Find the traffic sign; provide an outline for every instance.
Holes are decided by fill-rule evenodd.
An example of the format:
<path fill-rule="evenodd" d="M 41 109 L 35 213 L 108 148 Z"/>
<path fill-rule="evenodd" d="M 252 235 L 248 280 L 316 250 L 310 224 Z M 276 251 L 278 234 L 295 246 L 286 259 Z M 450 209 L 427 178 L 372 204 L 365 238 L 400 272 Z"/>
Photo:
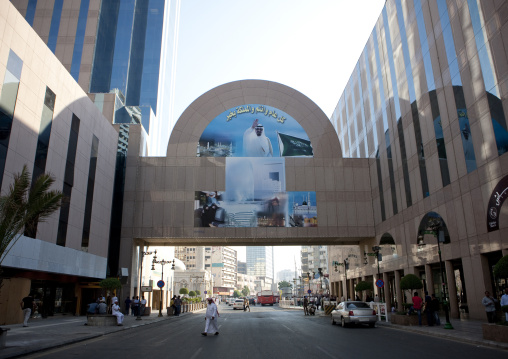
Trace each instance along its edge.
<path fill-rule="evenodd" d="M 150 286 L 142 286 L 141 289 L 142 292 L 152 292 L 152 287 Z"/>
<path fill-rule="evenodd" d="M 159 280 L 157 283 L 157 287 L 162 288 L 165 286 L 165 282 L 163 280 Z"/>
<path fill-rule="evenodd" d="M 382 279 L 378 279 L 376 282 L 376 286 L 379 288 L 385 287 L 384 286 L 384 281 Z"/>
<path fill-rule="evenodd" d="M 207 293 L 206 289 L 204 292 L 205 296 Z"/>
<path fill-rule="evenodd" d="M 312 291 L 310 289 L 307 291 L 309 295 L 310 293 L 311 295 Z"/>

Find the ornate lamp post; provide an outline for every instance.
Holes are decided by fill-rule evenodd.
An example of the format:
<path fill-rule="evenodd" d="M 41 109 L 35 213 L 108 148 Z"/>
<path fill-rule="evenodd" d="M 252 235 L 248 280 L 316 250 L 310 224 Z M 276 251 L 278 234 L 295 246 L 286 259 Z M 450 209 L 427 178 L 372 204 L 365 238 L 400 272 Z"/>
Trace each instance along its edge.
<path fill-rule="evenodd" d="M 175 270 L 175 260 L 171 261 L 165 261 L 164 259 L 157 261 L 157 259 L 156 255 L 155 255 L 152 261 L 152 266 L 151 270 L 155 270 L 155 265 L 156 263 L 162 265 L 161 280 L 162 282 L 164 277 L 163 275 L 164 265 L 167 264 L 172 263 L 172 270 Z M 162 287 L 158 287 L 160 288 L 160 296 L 159 309 L 159 313 L 158 317 L 162 317 L 162 310 L 163 294 Z"/>
<path fill-rule="evenodd" d="M 367 256 L 376 256 L 377 266 L 378 279 L 382 279 L 380 277 L 380 268 L 379 264 L 381 255 L 380 254 L 381 247 L 379 246 L 373 246 L 372 249 L 373 252 L 371 253 L 364 252 L 364 264 L 367 265 L 368 261 Z M 384 288 L 380 288 L 381 294 L 380 298 L 383 303 L 384 300 Z"/>
<path fill-rule="evenodd" d="M 150 251 L 142 251 L 140 252 L 141 256 L 140 267 L 140 278 L 139 289 L 139 293 L 142 297 L 142 290 L 141 292 L 142 282 L 142 277 L 143 263 L 143 259 L 145 255 L 150 255 L 154 254 L 156 257 L 157 250 L 156 250 L 152 252 Z M 136 319 L 137 320 L 141 320 L 141 312 L 140 314 L 138 310 L 138 315 Z"/>
<path fill-rule="evenodd" d="M 427 229 L 419 233 L 418 238 L 418 246 L 422 247 L 422 246 L 426 245 L 424 241 L 424 234 L 432 234 L 436 238 L 438 247 L 439 262 L 440 266 L 440 273 L 442 284 L 442 291 L 443 307 L 445 311 L 446 323 L 443 329 L 454 329 L 450 321 L 448 307 L 448 297 L 447 288 L 446 284 L 441 253 L 440 244 L 445 242 L 445 236 L 443 226 L 443 222 L 441 218 L 435 217 L 430 217 L 427 224 Z"/>
<path fill-rule="evenodd" d="M 332 264 L 335 268 L 334 267 L 335 272 L 341 273 L 340 272 L 338 268 L 340 266 L 344 266 L 344 270 L 346 287 L 346 295 L 345 299 L 348 300 L 349 296 L 348 295 L 348 288 L 347 275 L 347 271 L 349 268 L 349 258 L 345 258 L 342 264 L 336 261 L 333 261 Z"/>

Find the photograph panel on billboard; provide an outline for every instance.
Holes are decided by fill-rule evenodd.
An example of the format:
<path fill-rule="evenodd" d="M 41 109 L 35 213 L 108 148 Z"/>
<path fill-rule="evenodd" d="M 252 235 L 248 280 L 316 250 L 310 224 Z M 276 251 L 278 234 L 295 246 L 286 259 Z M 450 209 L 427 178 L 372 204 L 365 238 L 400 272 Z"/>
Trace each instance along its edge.
<path fill-rule="evenodd" d="M 255 104 L 248 104 L 227 110 L 213 119 L 203 132 L 198 143 L 197 157 L 313 157 L 313 151 L 311 143 L 305 131 L 296 120 L 281 110 L 270 106 Z"/>
<path fill-rule="evenodd" d="M 306 227 L 317 226 L 316 192 L 286 192 L 285 163 L 285 158 L 226 158 L 226 191 L 195 191 L 194 219 L 195 227 Z"/>

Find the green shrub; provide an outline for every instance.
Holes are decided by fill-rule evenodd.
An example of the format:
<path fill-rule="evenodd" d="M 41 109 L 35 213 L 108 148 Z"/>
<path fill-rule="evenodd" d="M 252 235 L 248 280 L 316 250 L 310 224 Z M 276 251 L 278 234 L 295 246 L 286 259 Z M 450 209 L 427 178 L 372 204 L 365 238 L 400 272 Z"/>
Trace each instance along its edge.
<path fill-rule="evenodd" d="M 371 282 L 364 281 L 360 281 L 355 287 L 355 291 L 358 292 L 360 292 L 368 290 L 373 291 L 373 283 Z"/>
<path fill-rule="evenodd" d="M 408 274 L 403 277 L 400 282 L 400 286 L 402 290 L 406 290 L 410 291 L 411 297 L 412 295 L 414 290 L 421 289 L 423 288 L 423 284 L 420 278 L 413 274 Z"/>
<path fill-rule="evenodd" d="M 495 265 L 493 270 L 494 274 L 497 278 L 508 278 L 508 255 L 506 255 L 500 259 Z"/>
<path fill-rule="evenodd" d="M 179 294 L 186 295 L 189 293 L 188 289 L 186 288 L 182 288 L 179 290 Z"/>
<path fill-rule="evenodd" d="M 195 297 L 196 296 L 196 292 L 195 291 L 191 291 L 187 294 L 191 297 Z"/>

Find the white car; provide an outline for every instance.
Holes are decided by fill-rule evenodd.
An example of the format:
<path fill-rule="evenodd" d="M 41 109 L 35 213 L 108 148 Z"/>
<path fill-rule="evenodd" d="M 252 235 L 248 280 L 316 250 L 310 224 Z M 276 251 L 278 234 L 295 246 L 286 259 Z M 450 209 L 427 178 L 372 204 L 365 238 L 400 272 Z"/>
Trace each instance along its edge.
<path fill-rule="evenodd" d="M 230 306 L 232 306 L 234 303 L 236 299 L 234 298 L 228 298 L 227 300 L 227 304 Z"/>
<path fill-rule="evenodd" d="M 243 310 L 244 308 L 244 300 L 242 299 L 239 299 L 235 300 L 233 304 L 233 308 L 234 310 L 239 309 Z"/>

